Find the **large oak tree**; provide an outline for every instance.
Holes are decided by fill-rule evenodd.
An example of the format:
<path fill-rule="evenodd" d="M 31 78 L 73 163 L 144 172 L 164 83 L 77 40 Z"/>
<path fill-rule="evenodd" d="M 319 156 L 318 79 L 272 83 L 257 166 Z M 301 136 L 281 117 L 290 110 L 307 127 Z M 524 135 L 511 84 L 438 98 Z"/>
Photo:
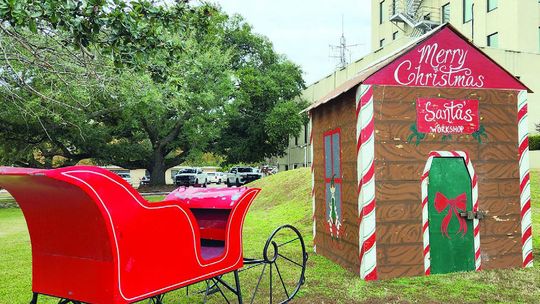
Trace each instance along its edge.
<path fill-rule="evenodd" d="M 219 8 L 206 4 L 192 5 L 184 1 L 165 6 L 142 0 L 129 2 L 117 0 L 62 1 L 48 0 L 39 2 L 31 1 L 0 0 L 0 94 L 0 148 L 3 164 L 49 167 L 75 164 L 82 159 L 91 158 L 98 163 L 118 165 L 127 168 L 147 168 L 154 184 L 164 184 L 166 170 L 185 161 L 189 156 L 209 151 L 222 153 L 228 161 L 257 161 L 282 152 L 286 137 L 299 131 L 301 119 L 298 113 L 302 105 L 295 100 L 303 87 L 300 68 L 276 54 L 268 40 L 254 33 L 240 17 L 228 17 Z"/>

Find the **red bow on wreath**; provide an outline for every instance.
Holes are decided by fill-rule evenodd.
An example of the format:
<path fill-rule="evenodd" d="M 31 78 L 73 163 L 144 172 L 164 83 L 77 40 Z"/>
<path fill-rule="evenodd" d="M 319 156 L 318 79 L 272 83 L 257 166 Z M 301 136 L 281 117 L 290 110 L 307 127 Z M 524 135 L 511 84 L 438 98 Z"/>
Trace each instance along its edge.
<path fill-rule="evenodd" d="M 455 214 L 459 222 L 460 226 L 458 232 L 462 231 L 462 235 L 465 235 L 467 231 L 467 225 L 465 219 L 460 216 L 459 213 L 461 211 L 466 211 L 466 207 L 467 197 L 466 192 L 460 195 L 453 199 L 449 199 L 442 194 L 443 193 L 437 192 L 435 198 L 434 203 L 436 210 L 440 213 L 444 211 L 449 205 L 450 207 L 447 214 L 443 219 L 441 225 L 441 231 L 446 237 L 450 238 L 448 234 L 448 226 L 454 214 Z"/>

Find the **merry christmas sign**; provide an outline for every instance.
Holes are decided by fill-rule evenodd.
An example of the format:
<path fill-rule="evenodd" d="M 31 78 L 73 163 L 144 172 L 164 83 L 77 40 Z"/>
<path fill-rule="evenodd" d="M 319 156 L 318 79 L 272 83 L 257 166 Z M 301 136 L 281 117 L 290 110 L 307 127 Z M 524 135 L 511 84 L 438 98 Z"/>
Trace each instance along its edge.
<path fill-rule="evenodd" d="M 417 113 L 417 127 L 419 132 L 426 133 L 455 134 L 471 134 L 479 130 L 479 125 L 478 100 L 459 100 L 439 98 L 418 98 L 416 103 Z"/>
<path fill-rule="evenodd" d="M 370 76 L 363 82 L 366 84 L 423 87 L 458 88 L 464 88 L 479 89 L 483 88 L 526 89 L 523 85 L 514 79 L 512 75 L 508 73 L 470 43 L 460 36 L 449 27 L 445 27 L 425 40 L 398 55 L 392 62 Z"/>

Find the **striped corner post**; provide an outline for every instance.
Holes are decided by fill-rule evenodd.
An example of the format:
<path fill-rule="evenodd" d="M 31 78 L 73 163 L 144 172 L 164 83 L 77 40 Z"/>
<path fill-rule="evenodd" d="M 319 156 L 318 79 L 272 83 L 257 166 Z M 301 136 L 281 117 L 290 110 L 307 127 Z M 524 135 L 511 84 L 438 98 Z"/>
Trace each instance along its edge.
<path fill-rule="evenodd" d="M 366 85 L 360 85 L 357 90 L 356 95 L 357 139 L 357 164 L 358 186 L 359 233 L 359 247 L 360 275 L 362 279 L 369 280 L 377 280 L 376 235 L 375 191 L 374 156 L 374 116 L 373 93 L 372 86 Z"/>
<path fill-rule="evenodd" d="M 315 179 L 314 168 L 313 139 L 312 116 L 310 112 L 309 115 L 309 124 L 308 126 L 310 134 L 310 149 L 311 171 L 311 183 L 312 189 L 311 187 L 312 205 L 312 210 L 313 232 L 313 249 L 316 254 L 316 246 L 315 242 L 316 230 L 316 223 L 315 210 L 316 206 L 315 191 Z"/>
<path fill-rule="evenodd" d="M 425 275 L 431 274 L 430 253 L 429 224 L 428 213 L 428 190 L 429 178 L 428 178 L 433 158 L 438 157 L 459 157 L 464 158 L 471 181 L 473 211 L 477 212 L 479 208 L 478 193 L 478 179 L 471 161 L 467 153 L 462 151 L 435 151 L 430 153 L 423 172 L 421 179 L 422 205 L 422 224 L 423 244 L 424 266 L 424 271 Z M 481 258 L 480 237 L 479 220 L 474 218 L 473 223 L 474 242 L 475 262 L 475 270 L 477 271 L 481 270 Z"/>
<path fill-rule="evenodd" d="M 519 143 L 518 141 L 519 159 L 520 187 L 521 228 L 522 238 L 522 249 L 523 267 L 533 267 L 532 237 L 531 206 L 530 176 L 529 173 L 529 154 L 528 131 L 528 122 L 527 95 L 527 91 L 523 90 L 518 93 L 518 133 Z"/>

